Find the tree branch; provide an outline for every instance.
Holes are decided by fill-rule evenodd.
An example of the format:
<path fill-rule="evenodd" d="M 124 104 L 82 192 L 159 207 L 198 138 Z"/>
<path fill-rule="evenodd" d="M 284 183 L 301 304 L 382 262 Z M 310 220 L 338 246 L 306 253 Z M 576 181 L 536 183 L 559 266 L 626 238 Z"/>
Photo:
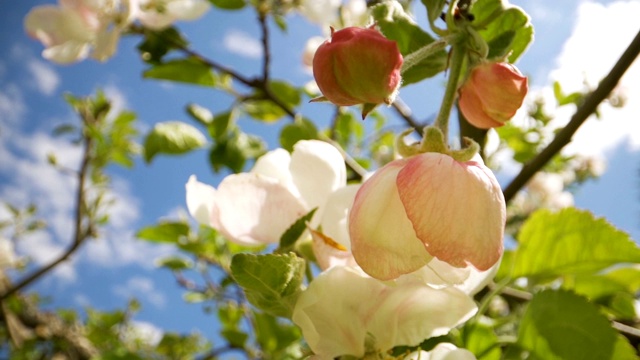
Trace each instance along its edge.
<path fill-rule="evenodd" d="M 76 199 L 75 220 L 73 241 L 64 253 L 50 263 L 36 270 L 26 277 L 1 293 L 0 298 L 0 302 L 29 285 L 69 258 L 82 244 L 90 235 L 87 227 L 83 226 L 85 199 L 85 191 L 86 179 L 90 166 L 91 158 L 90 154 L 91 152 L 92 140 L 89 134 L 83 134 L 84 140 L 84 145 L 82 158 L 80 168 L 78 172 L 78 186 L 76 194 Z"/>
<path fill-rule="evenodd" d="M 571 141 L 572 137 L 581 125 L 585 122 L 588 117 L 596 111 L 598 105 L 609 96 L 611 92 L 617 85 L 620 79 L 636 58 L 640 52 L 640 32 L 639 32 L 622 55 L 606 77 L 602 80 L 597 88 L 589 95 L 579 107 L 569 122 L 556 136 L 553 141 L 534 158 L 522 167 L 520 172 L 503 191 L 505 199 L 508 202 L 525 186 L 528 181 Z"/>
<path fill-rule="evenodd" d="M 258 10 L 258 18 L 262 34 L 262 39 L 261 37 L 263 52 L 263 71 L 262 80 L 264 83 L 268 83 L 270 68 L 270 63 L 271 59 L 269 41 L 269 30 L 267 24 L 266 18 L 266 14 L 264 11 Z"/>
<path fill-rule="evenodd" d="M 413 118 L 411 110 L 398 96 L 395 101 L 391 104 L 393 108 L 399 116 L 403 118 L 406 123 L 411 127 L 414 128 L 417 133 L 421 136 L 423 135 L 423 130 L 425 125 L 420 124 L 415 118 Z"/>

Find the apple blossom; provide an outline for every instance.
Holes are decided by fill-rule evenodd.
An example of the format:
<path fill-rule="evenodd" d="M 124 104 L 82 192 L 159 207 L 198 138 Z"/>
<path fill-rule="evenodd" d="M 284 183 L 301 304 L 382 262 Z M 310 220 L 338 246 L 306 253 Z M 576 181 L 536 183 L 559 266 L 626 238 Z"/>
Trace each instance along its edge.
<path fill-rule="evenodd" d="M 283 149 L 277 149 L 266 154 L 259 158 L 251 172 L 231 175 L 222 180 L 217 189 L 199 182 L 193 175 L 186 185 L 186 199 L 189 212 L 200 223 L 212 226 L 230 240 L 242 244 L 251 245 L 277 243 L 284 231 L 298 219 L 314 208 L 318 208 L 313 220 L 332 215 L 325 212 L 327 200 L 333 192 L 346 186 L 346 169 L 343 158 L 336 148 L 328 143 L 316 140 L 296 142 L 292 155 Z"/>
<path fill-rule="evenodd" d="M 484 129 L 502 126 L 514 116 L 517 110 L 521 107 L 528 90 L 527 78 L 521 74 L 519 70 L 511 64 L 499 62 L 485 62 L 472 69 L 468 78 L 459 90 L 459 106 L 462 113 L 469 122 L 476 127 Z"/>
<path fill-rule="evenodd" d="M 400 69 L 403 63 L 403 59 L 395 42 L 387 39 L 377 30 L 371 27 L 367 28 L 349 27 L 338 31 L 332 31 L 331 38 L 318 47 L 313 60 L 313 71 L 314 77 L 324 97 L 314 100 L 319 101 L 325 99 L 337 105 L 346 106 L 361 104 L 365 105 L 363 116 L 375 106 L 381 103 L 390 104 L 394 101 L 401 83 Z"/>
<path fill-rule="evenodd" d="M 362 185 L 357 194 L 349 216 L 349 231 L 354 258 L 366 273 L 378 279 L 387 280 L 415 271 L 429 263 L 434 257 L 455 267 L 472 266 L 481 271 L 489 269 L 499 260 L 503 250 L 502 242 L 506 217 L 506 206 L 499 184 L 490 170 L 484 166 L 481 160 L 460 162 L 447 155 L 438 153 L 424 153 L 410 157 L 393 161 L 380 169 Z"/>
<path fill-rule="evenodd" d="M 198 19 L 210 8 L 209 3 L 205 0 L 137 0 L 139 5 L 137 16 L 138 20 L 146 27 L 151 29 L 158 30 L 165 28 L 171 25 L 176 21 L 181 20 L 189 21 Z"/>
<path fill-rule="evenodd" d="M 468 320 L 477 310 L 475 303 L 468 295 L 452 287 L 438 289 L 416 282 L 387 284 L 370 277 L 355 268 L 336 266 L 320 274 L 299 297 L 291 320 L 301 328 L 304 338 L 318 359 L 332 359 L 338 356 L 347 355 L 362 357 L 367 353 L 375 352 L 382 353 L 398 345 L 416 346 L 427 338 L 446 334 L 454 327 Z"/>
<path fill-rule="evenodd" d="M 42 54 L 44 58 L 60 64 L 67 64 L 85 59 L 91 53 L 92 57 L 103 62 L 114 54 L 122 29 L 132 21 L 132 12 L 130 0 L 101 0 L 97 1 L 85 0 L 59 0 L 59 6 L 46 5 L 34 7 L 25 17 L 24 26 L 29 35 L 41 41 L 46 48 Z"/>

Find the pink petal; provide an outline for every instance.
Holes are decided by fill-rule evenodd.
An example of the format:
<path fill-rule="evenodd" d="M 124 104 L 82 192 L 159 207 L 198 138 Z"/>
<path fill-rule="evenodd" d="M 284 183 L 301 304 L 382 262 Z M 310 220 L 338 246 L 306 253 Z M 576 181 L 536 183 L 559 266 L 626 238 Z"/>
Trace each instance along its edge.
<path fill-rule="evenodd" d="M 218 188 L 216 201 L 219 211 L 220 226 L 236 242 L 247 245 L 277 243 L 284 232 L 299 218 L 306 213 L 306 209 L 294 195 L 276 180 L 256 174 L 248 173 L 229 175 L 221 182 Z"/>
<path fill-rule="evenodd" d="M 356 196 L 353 206 L 349 215 L 349 231 L 351 242 L 351 249 L 355 259 L 365 272 L 378 279 L 385 280 L 393 279 L 403 274 L 412 272 L 426 265 L 432 258 L 416 235 L 412 225 L 406 215 L 396 187 L 396 176 L 407 163 L 405 159 L 393 161 L 380 169 L 362 185 Z"/>
<path fill-rule="evenodd" d="M 220 229 L 219 212 L 216 202 L 216 189 L 211 186 L 197 181 L 196 175 L 192 175 L 185 186 L 186 190 L 186 198 L 187 208 L 192 217 L 196 219 L 201 224 L 210 226 L 217 229 Z"/>
<path fill-rule="evenodd" d="M 476 162 L 461 163 L 446 155 L 435 153 L 426 153 L 409 158 L 406 166 L 397 174 L 397 185 L 402 203 L 418 237 L 425 245 L 430 254 L 456 267 L 465 267 L 469 264 L 480 270 L 486 270 L 492 267 L 500 258 L 503 248 L 502 240 L 506 215 L 505 203 L 499 184 L 489 169 Z"/>

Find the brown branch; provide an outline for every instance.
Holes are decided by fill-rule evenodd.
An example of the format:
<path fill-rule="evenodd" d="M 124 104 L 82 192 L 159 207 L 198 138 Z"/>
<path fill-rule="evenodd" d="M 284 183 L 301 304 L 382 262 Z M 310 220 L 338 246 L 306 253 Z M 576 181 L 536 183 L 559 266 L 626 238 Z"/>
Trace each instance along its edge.
<path fill-rule="evenodd" d="M 411 109 L 399 98 L 395 98 L 397 99 L 392 103 L 392 106 L 398 115 L 403 118 L 406 123 L 411 127 L 414 128 L 417 133 L 422 136 L 425 125 L 420 124 L 417 120 L 413 118 Z"/>
<path fill-rule="evenodd" d="M 83 226 L 85 199 L 85 192 L 86 178 L 90 167 L 92 140 L 89 134 L 84 134 L 84 145 L 82 159 L 78 175 L 78 186 L 76 194 L 76 199 L 75 220 L 73 241 L 64 253 L 50 263 L 36 270 L 8 289 L 2 292 L 0 296 L 0 301 L 2 301 L 18 291 L 26 287 L 50 271 L 69 258 L 84 242 L 90 235 L 90 228 Z"/>
<path fill-rule="evenodd" d="M 588 95 L 584 101 L 579 107 L 569 122 L 556 136 L 553 141 L 534 158 L 522 167 L 520 172 L 504 190 L 504 197 L 507 202 L 515 196 L 537 172 L 541 169 L 571 141 L 572 137 L 581 125 L 585 122 L 588 117 L 596 111 L 598 105 L 609 96 L 612 91 L 617 85 L 620 79 L 636 58 L 640 52 L 640 32 L 639 32 L 622 55 L 606 77 L 602 80 L 597 88 L 592 93 Z"/>
<path fill-rule="evenodd" d="M 269 42 L 269 31 L 266 20 L 266 12 L 259 10 L 258 13 L 258 18 L 262 34 L 261 43 L 262 41 L 263 55 L 263 69 L 262 82 L 268 83 L 270 68 L 270 64 L 271 58 Z"/>

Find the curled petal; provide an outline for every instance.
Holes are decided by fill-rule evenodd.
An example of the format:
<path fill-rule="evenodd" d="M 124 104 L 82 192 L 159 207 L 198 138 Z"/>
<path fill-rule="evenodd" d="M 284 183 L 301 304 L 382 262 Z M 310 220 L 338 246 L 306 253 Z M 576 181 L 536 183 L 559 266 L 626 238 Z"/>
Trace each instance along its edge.
<path fill-rule="evenodd" d="M 330 237 L 318 231 L 310 230 L 312 237 L 312 248 L 320 269 L 324 271 L 335 266 L 340 266 L 357 267 L 357 264 L 354 259 L 352 254 L 344 247 L 335 241 Z"/>
<path fill-rule="evenodd" d="M 318 224 L 324 233 L 349 251 L 351 247 L 347 224 L 348 214 L 354 201 L 356 194 L 361 185 L 348 185 L 331 193 L 326 200 L 326 202 L 322 208 L 322 212 Z M 318 225 L 313 222 L 312 226 Z"/>
<path fill-rule="evenodd" d="M 323 205 L 331 193 L 337 189 L 346 185 L 346 168 L 343 157 L 337 149 L 332 145 L 323 141 L 313 140 L 297 141 L 291 156 L 290 171 L 294 182 L 306 204 L 309 209 Z"/>
<path fill-rule="evenodd" d="M 396 177 L 401 169 L 405 166 L 407 160 L 403 159 L 391 162 L 380 169 L 362 185 L 357 194 L 349 215 L 349 231 L 351 242 L 351 249 L 356 261 L 366 273 L 378 279 L 385 280 L 393 279 L 403 274 L 409 273 L 419 269 L 428 263 L 432 258 L 416 235 L 411 222 L 407 217 L 396 187 Z"/>
<path fill-rule="evenodd" d="M 343 355 L 363 356 L 365 352 L 365 341 L 379 351 L 386 351 L 398 345 L 417 345 L 426 338 L 445 334 L 453 327 L 465 321 L 475 313 L 476 307 L 472 299 L 462 292 L 453 288 L 439 290 L 421 284 L 405 284 L 390 286 L 369 277 L 356 269 L 344 267 L 334 267 L 318 276 L 301 295 L 294 310 L 292 320 L 300 327 L 307 342 L 317 356 L 328 359 Z"/>
<path fill-rule="evenodd" d="M 398 172 L 397 181 L 399 196 L 418 237 L 424 244 L 431 255 L 456 267 L 464 267 L 471 265 L 482 271 L 491 268 L 500 258 L 503 248 L 502 240 L 506 215 L 505 202 L 499 185 L 490 170 L 483 165 L 473 161 L 461 163 L 446 155 L 435 153 L 424 153 L 410 158 L 405 166 Z"/>
<path fill-rule="evenodd" d="M 290 191 L 276 180 L 256 174 L 248 173 L 229 175 L 220 183 L 216 193 L 216 204 L 219 210 L 220 225 L 230 239 L 242 244 L 249 245 L 272 243 L 277 243 L 284 232 L 300 217 L 306 213 L 306 209 Z"/>
<path fill-rule="evenodd" d="M 284 149 L 278 148 L 266 153 L 257 159 L 254 166 L 251 171 L 251 173 L 259 174 L 276 179 L 282 184 L 289 188 L 292 193 L 298 196 L 298 191 L 293 182 L 290 170 L 289 169 L 291 161 L 291 155 Z"/>

